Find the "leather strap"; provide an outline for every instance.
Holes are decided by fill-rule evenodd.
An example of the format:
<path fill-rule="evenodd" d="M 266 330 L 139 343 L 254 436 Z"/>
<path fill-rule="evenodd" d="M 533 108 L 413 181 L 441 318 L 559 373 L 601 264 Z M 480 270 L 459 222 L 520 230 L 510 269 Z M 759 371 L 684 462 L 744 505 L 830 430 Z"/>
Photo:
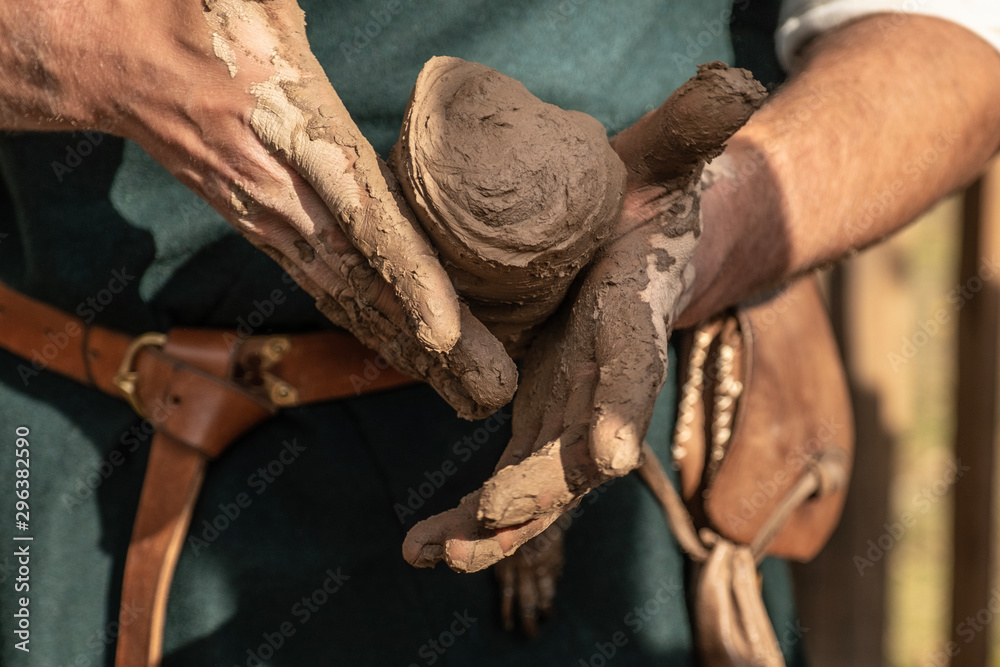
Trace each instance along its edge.
<path fill-rule="evenodd" d="M 127 554 L 123 580 L 121 609 L 137 615 L 130 619 L 120 618 L 115 667 L 155 666 L 161 663 L 163 631 L 170 585 L 204 476 L 207 457 L 159 430 L 153 437 L 137 513 Z"/>
<path fill-rule="evenodd" d="M 643 462 L 637 471 L 660 503 L 675 538 L 694 564 L 693 605 L 697 648 L 704 664 L 723 667 L 781 667 L 785 664 L 772 626 L 763 603 L 757 567 L 792 514 L 808 501 L 838 492 L 846 483 L 843 464 L 836 449 L 824 452 L 780 501 L 750 544 L 737 543 L 708 528 L 697 530 L 689 511 L 649 445 L 643 441 Z"/>
<path fill-rule="evenodd" d="M 121 619 L 115 667 L 157 666 L 161 663 L 163 630 L 170 584 L 209 461 L 218 456 L 238 438 L 283 407 L 343 398 L 417 382 L 390 367 L 347 332 L 323 332 L 293 335 L 240 337 L 235 331 L 203 329 L 174 329 L 169 334 L 151 333 L 134 338 L 99 326 L 89 326 L 78 318 L 20 294 L 0 283 L 0 347 L 27 360 L 18 369 L 28 379 L 46 368 L 111 395 L 125 399 L 156 427 L 126 560 L 122 590 L 122 609 L 142 610 L 137 618 Z"/>
<path fill-rule="evenodd" d="M 242 336 L 234 330 L 208 329 L 174 329 L 170 331 L 171 351 L 182 356 L 192 366 L 240 385 L 278 408 L 346 398 L 419 382 L 389 366 L 386 361 L 347 332 L 329 331 L 271 336 Z M 0 348 L 24 358 L 21 371 L 28 379 L 44 370 L 53 371 L 118 398 L 122 398 L 122 390 L 115 384 L 115 377 L 135 337 L 102 327 L 88 325 L 79 318 L 19 293 L 0 282 Z M 276 386 L 292 389 L 294 398 L 274 400 L 269 389 Z M 154 345 L 144 346 L 135 353 L 135 364 L 140 366 Z"/>

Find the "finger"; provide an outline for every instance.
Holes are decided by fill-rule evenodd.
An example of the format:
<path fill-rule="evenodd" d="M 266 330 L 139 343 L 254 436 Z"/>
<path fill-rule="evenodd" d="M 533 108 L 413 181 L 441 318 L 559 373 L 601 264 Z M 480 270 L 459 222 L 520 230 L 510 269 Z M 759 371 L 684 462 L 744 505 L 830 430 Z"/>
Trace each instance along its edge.
<path fill-rule="evenodd" d="M 641 460 L 641 444 L 649 425 L 655 403 L 667 374 L 667 347 L 670 328 L 683 290 L 682 267 L 686 266 L 695 242 L 693 234 L 687 233 L 675 239 L 652 231 L 649 235 L 633 234 L 618 241 L 612 254 L 601 259 L 592 276 L 605 323 L 595 339 L 595 355 L 599 371 L 599 380 L 594 394 L 593 423 L 590 446 L 594 462 L 603 474 L 615 477 L 626 474 L 638 466 Z"/>
<path fill-rule="evenodd" d="M 702 162 L 709 160 L 722 152 L 726 140 L 743 125 L 766 98 L 766 91 L 747 70 L 731 68 L 717 62 L 699 66 L 697 75 L 683 84 L 657 109 L 649 113 L 613 139 L 613 146 L 632 174 L 647 183 L 667 181 L 692 174 Z"/>
<path fill-rule="evenodd" d="M 525 370 L 536 376 L 553 377 L 552 396 L 546 405 L 538 435 L 529 457 L 499 470 L 484 486 L 480 502 L 479 518 L 492 528 L 516 525 L 546 513 L 559 510 L 601 482 L 590 460 L 587 446 L 597 374 L 593 345 L 595 304 L 588 294 L 582 292 L 574 304 L 565 325 L 553 331 L 553 345 L 542 350 L 548 354 Z"/>
<path fill-rule="evenodd" d="M 629 322 L 627 335 L 620 330 L 615 336 L 601 336 L 597 342 L 596 349 L 600 372 L 594 395 L 590 453 L 597 468 L 608 477 L 619 477 L 638 467 L 641 460 L 641 444 L 651 419 L 654 405 L 666 375 L 666 339 L 668 334 L 663 326 L 654 327 L 655 314 L 649 304 L 638 301 L 632 305 L 634 309 L 649 311 L 637 314 L 642 320 Z M 609 318 L 619 317 L 618 322 L 627 322 L 624 317 L 637 318 L 636 312 L 622 313 L 609 312 Z"/>
<path fill-rule="evenodd" d="M 536 587 L 536 580 L 532 571 L 525 567 L 520 570 L 518 582 L 519 586 L 518 593 L 518 604 L 522 626 L 529 637 L 534 637 L 537 633 L 537 622 L 539 606 L 538 591 Z"/>
<path fill-rule="evenodd" d="M 543 531 L 558 518 L 558 514 L 544 516 L 520 526 L 496 531 L 485 528 L 475 515 L 479 496 L 478 491 L 465 497 L 457 507 L 419 522 L 408 532 L 403 544 L 403 558 L 415 567 L 431 567 L 442 560 L 457 572 L 476 572 L 492 565 L 512 553 L 523 544 Z"/>
<path fill-rule="evenodd" d="M 457 343 L 461 332 L 459 301 L 450 280 L 411 213 L 387 182 L 387 171 L 358 129 L 328 81 L 319 77 L 304 79 L 294 72 L 287 72 L 290 81 L 270 80 L 253 86 L 257 104 L 251 119 L 251 126 L 269 149 L 281 153 L 312 186 L 336 217 L 342 232 L 392 288 L 406 313 L 419 341 L 432 351 L 447 352 Z"/>
<path fill-rule="evenodd" d="M 512 632 L 514 625 L 513 606 L 516 593 L 516 581 L 517 569 L 513 564 L 510 559 L 505 559 L 498 562 L 494 567 L 501 589 L 501 613 L 504 629 Z"/>
<path fill-rule="evenodd" d="M 505 449 L 495 467 L 495 471 L 522 461 L 543 444 L 557 437 L 562 430 L 566 388 L 563 376 L 548 367 L 550 360 L 559 358 L 559 350 L 556 343 L 561 330 L 557 322 L 553 322 L 533 343 L 524 362 L 525 371 L 520 380 L 518 391 L 514 397 L 511 441 Z"/>
<path fill-rule="evenodd" d="M 367 318 L 359 317 L 359 311 L 349 292 L 340 289 L 341 281 L 328 267 L 313 267 L 311 278 L 302 264 L 274 247 L 262 243 L 259 247 L 281 265 L 291 277 L 316 299 L 318 309 L 334 323 L 349 330 L 364 344 L 379 351 L 394 368 L 412 377 L 426 381 L 465 419 L 482 419 L 509 401 L 516 388 L 517 372 L 513 362 L 509 360 L 483 381 L 477 381 L 477 375 L 462 371 L 464 365 L 460 362 L 448 363 L 447 359 L 429 352 L 416 342 L 408 332 L 400 329 L 390 320 L 370 314 Z M 465 340 L 460 340 L 451 354 L 456 356 L 467 355 Z M 483 327 L 470 313 L 467 318 L 471 327 Z"/>
<path fill-rule="evenodd" d="M 563 559 L 563 537 L 564 533 L 561 520 L 553 524 L 543 533 L 521 548 L 516 555 L 521 556 L 526 575 L 532 578 L 536 590 L 538 611 L 545 615 L 551 614 L 555 593 L 556 581 L 561 574 Z M 560 518 L 571 519 L 571 515 L 564 515 Z"/>
<path fill-rule="evenodd" d="M 412 377 L 426 381 L 464 418 L 472 420 L 485 418 L 509 402 L 517 383 L 517 371 L 514 362 L 505 357 L 506 363 L 485 379 L 480 379 L 475 373 L 463 372 L 465 365 L 461 358 L 469 355 L 465 335 L 448 355 L 436 355 L 427 351 L 406 331 L 395 327 L 393 323 L 384 319 L 359 323 L 353 303 L 349 300 L 345 303 L 332 297 L 329 289 L 314 281 L 305 272 L 301 265 L 273 248 L 264 246 L 263 250 L 273 257 L 299 285 L 317 299 L 317 308 L 333 322 L 349 330 L 364 344 L 378 351 L 394 368 Z M 328 285 L 337 279 L 327 269 L 313 272 L 322 283 Z M 462 325 L 473 327 L 484 326 L 469 313 Z"/>
<path fill-rule="evenodd" d="M 594 306 L 585 293 L 555 315 L 531 346 L 524 363 L 525 371 L 521 388 L 515 399 L 512 441 L 496 466 L 497 471 L 523 460 L 549 443 L 562 437 L 564 441 L 572 434 L 582 437 L 589 420 L 587 415 L 593 390 L 595 367 L 593 350 Z"/>
<path fill-rule="evenodd" d="M 478 519 L 488 528 L 499 529 L 517 526 L 554 513 L 558 515 L 577 502 L 584 495 L 604 480 L 594 466 L 585 440 L 577 439 L 565 446 L 560 439 L 550 443 L 520 463 L 503 468 L 484 484 L 479 502 Z"/>
<path fill-rule="evenodd" d="M 539 594 L 539 608 L 545 615 L 551 615 L 556 591 L 556 581 L 559 575 L 557 571 L 548 568 L 538 574 L 537 578 L 537 582 Z"/>
<path fill-rule="evenodd" d="M 434 354 L 441 362 L 432 367 L 435 373 L 443 373 L 445 369 L 460 380 L 461 392 L 451 384 L 447 385 L 449 394 L 441 394 L 458 410 L 459 416 L 468 419 L 484 418 L 512 400 L 517 387 L 518 375 L 515 363 L 507 354 L 503 346 L 471 312 L 465 304 L 460 305 L 461 336 L 451 352 Z"/>
<path fill-rule="evenodd" d="M 240 6 L 235 12 L 229 3 L 214 3 L 205 10 L 216 40 L 227 43 L 231 52 L 230 75 L 247 79 L 254 104 L 249 120 L 250 127 L 267 151 L 281 155 L 311 187 L 326 208 L 338 217 L 317 228 L 299 227 L 304 239 L 325 238 L 335 227 L 359 251 L 366 265 L 373 267 L 395 293 L 396 306 L 402 308 L 418 340 L 430 351 L 445 352 L 453 348 L 460 335 L 460 315 L 457 297 L 449 279 L 411 215 L 401 205 L 402 197 L 391 193 L 381 163 L 356 126 L 309 47 L 303 12 L 291 1 L 278 6 Z"/>

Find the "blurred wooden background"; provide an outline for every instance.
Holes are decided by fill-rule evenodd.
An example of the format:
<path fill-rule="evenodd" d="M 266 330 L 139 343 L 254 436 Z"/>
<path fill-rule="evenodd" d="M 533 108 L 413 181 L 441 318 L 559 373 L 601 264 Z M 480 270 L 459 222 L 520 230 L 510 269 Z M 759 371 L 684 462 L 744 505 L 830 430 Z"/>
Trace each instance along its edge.
<path fill-rule="evenodd" d="M 795 568 L 806 643 L 815 667 L 867 666 L 920 667 L 1000 667 L 1000 621 L 1000 580 L 997 576 L 997 421 L 1000 321 L 1000 167 L 996 163 L 987 175 L 965 192 L 948 199 L 904 232 L 844 263 L 829 276 L 830 307 L 852 383 L 858 434 L 852 489 L 842 523 L 828 547 L 814 562 Z"/>

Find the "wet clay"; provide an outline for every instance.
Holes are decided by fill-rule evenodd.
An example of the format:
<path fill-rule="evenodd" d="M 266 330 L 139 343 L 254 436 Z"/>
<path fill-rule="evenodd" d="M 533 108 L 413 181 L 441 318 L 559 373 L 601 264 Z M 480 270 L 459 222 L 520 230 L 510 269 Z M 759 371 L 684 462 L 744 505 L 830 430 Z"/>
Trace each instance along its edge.
<path fill-rule="evenodd" d="M 590 116 L 542 102 L 517 81 L 486 66 L 450 57 L 436 57 L 427 62 L 419 75 L 408 105 L 400 138 L 389 159 L 411 206 L 434 244 L 457 290 L 468 302 L 472 311 L 511 349 L 523 346 L 531 330 L 549 317 L 563 299 L 573 280 L 609 233 L 621 209 L 627 169 L 610 146 L 604 127 Z"/>

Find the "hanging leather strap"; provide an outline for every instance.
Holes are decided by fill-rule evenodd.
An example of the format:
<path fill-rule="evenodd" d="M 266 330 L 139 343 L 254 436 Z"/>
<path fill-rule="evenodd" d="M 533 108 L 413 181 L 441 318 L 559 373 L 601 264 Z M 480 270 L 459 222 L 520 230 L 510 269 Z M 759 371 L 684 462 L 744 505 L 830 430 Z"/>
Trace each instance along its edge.
<path fill-rule="evenodd" d="M 122 591 L 122 610 L 128 609 L 131 616 L 128 621 L 121 617 L 115 665 L 119 667 L 159 665 L 161 660 L 163 631 L 170 585 L 203 479 L 207 460 L 202 454 L 162 432 L 157 432 L 153 438 L 139 504 L 126 559 Z"/>
<path fill-rule="evenodd" d="M 670 481 L 652 449 L 643 442 L 643 463 L 637 471 L 660 503 L 673 533 L 681 547 L 695 564 L 694 607 L 697 647 L 705 664 L 723 667 L 781 667 L 785 664 L 772 626 L 763 603 L 757 567 L 791 515 L 807 500 L 837 492 L 847 485 L 847 466 L 834 449 L 823 453 L 780 501 L 750 545 L 736 543 L 705 527 L 698 531 L 684 502 Z"/>

